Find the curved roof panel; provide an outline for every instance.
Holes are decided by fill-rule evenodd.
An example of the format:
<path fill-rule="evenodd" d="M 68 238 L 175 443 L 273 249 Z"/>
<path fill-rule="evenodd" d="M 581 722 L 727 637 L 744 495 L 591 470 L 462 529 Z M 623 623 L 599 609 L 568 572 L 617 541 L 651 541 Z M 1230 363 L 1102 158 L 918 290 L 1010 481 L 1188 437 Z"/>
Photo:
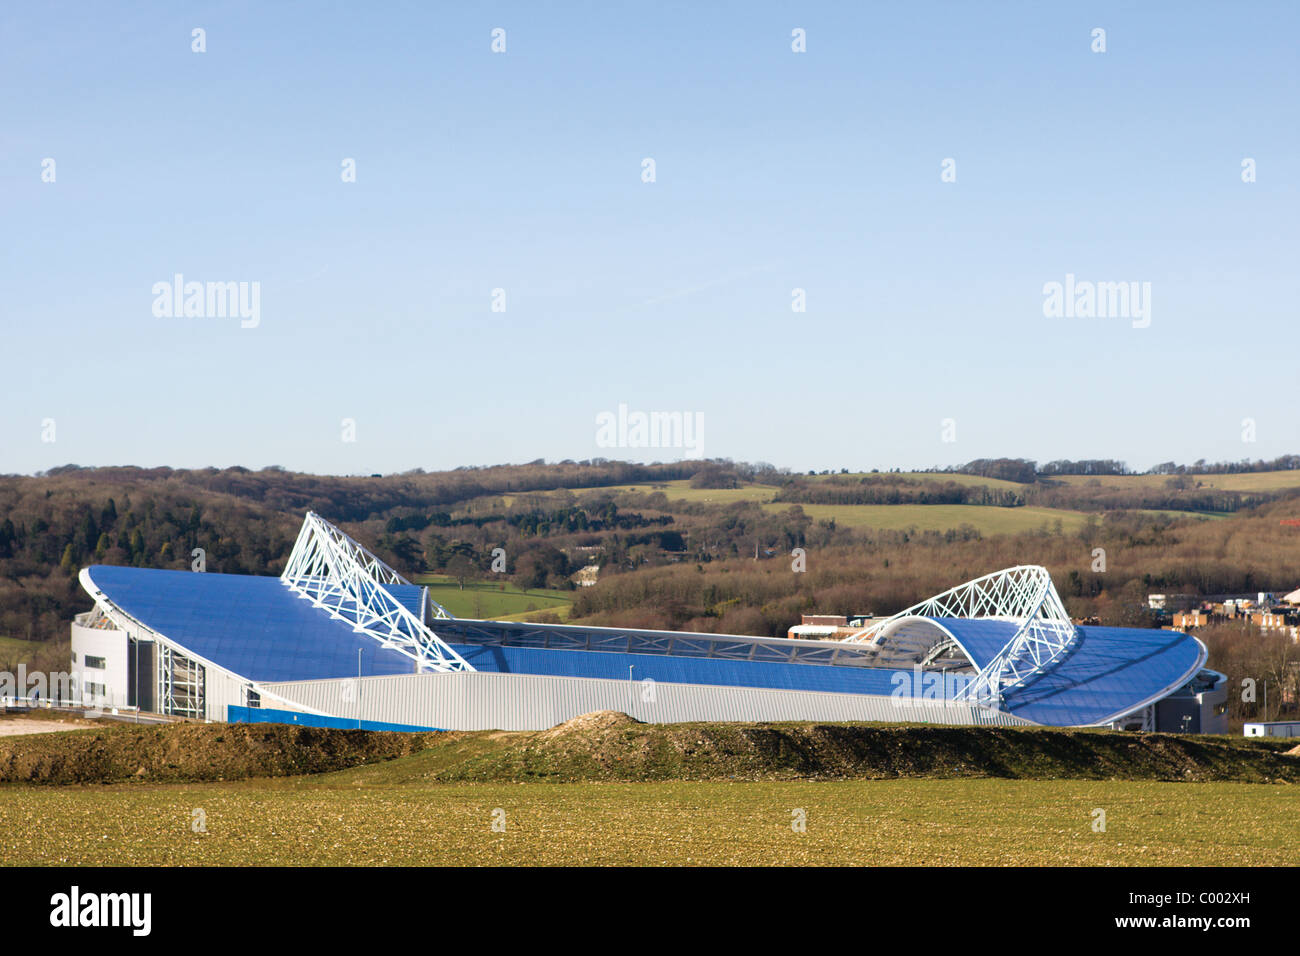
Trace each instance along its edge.
<path fill-rule="evenodd" d="M 1181 632 L 1149 629 L 1079 626 L 1078 635 L 1066 653 L 1042 674 L 1004 693 L 1003 708 L 1035 723 L 1059 726 L 1085 726 L 1109 721 L 1165 695 L 1190 680 L 1205 663 L 1205 650 L 1196 639 Z M 1016 623 L 997 619 L 928 618 L 954 636 L 977 669 L 985 667 L 1017 633 Z"/>
<path fill-rule="evenodd" d="M 1018 629 L 1017 623 L 998 619 L 977 619 L 928 617 L 927 619 L 948 631 L 958 642 L 977 669 L 982 669 L 1013 639 Z"/>
<path fill-rule="evenodd" d="M 93 566 L 85 571 L 94 585 L 122 610 L 146 626 L 209 661 L 250 680 L 270 682 L 357 676 L 359 649 L 361 653 L 361 673 L 365 676 L 413 673 L 414 662 L 403 654 L 387 649 L 294 594 L 275 577 L 132 568 L 115 566 Z M 388 586 L 399 600 L 418 601 L 418 586 Z"/>
<path fill-rule="evenodd" d="M 1084 626 L 1064 657 L 1039 676 L 1005 694 L 1003 709 L 1037 723 L 1061 726 L 1091 725 L 1110 721 L 1171 692 L 1195 676 L 1206 660 L 1206 649 L 1195 638 L 1180 632 L 1163 630 Z"/>

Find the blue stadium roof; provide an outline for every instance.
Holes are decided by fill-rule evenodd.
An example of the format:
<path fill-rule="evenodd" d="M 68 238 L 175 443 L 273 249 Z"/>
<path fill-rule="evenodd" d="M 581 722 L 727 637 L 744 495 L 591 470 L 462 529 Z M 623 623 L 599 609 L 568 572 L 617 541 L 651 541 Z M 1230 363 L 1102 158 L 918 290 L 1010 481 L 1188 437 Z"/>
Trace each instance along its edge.
<path fill-rule="evenodd" d="M 1204 650 L 1194 638 L 1180 632 L 1146 629 L 1083 626 L 1078 629 L 1078 637 L 1062 657 L 1053 663 L 1046 672 L 1004 693 L 1003 709 L 1034 722 L 1058 726 L 1090 725 L 1115 718 L 1156 697 L 1161 697 L 1190 680 L 1204 663 Z M 1013 622 L 991 619 L 931 618 L 926 618 L 950 632 L 978 669 L 985 667 L 1015 635 L 1018 626 Z"/>
<path fill-rule="evenodd" d="M 278 578 L 97 566 L 86 570 L 93 585 L 130 616 L 208 661 L 255 682 L 279 682 L 356 676 L 359 649 L 363 676 L 413 673 L 415 663 L 295 595 Z M 1035 723 L 1063 726 L 1093 724 L 1111 719 L 1169 693 L 1193 677 L 1205 659 L 1202 646 L 1192 638 L 1178 632 L 1085 626 L 1063 657 L 1045 673 L 1005 693 L 1004 709 Z M 453 649 L 479 671 L 625 679 L 632 665 L 634 678 L 664 682 L 888 695 L 895 693 L 899 683 L 897 669 L 841 666 L 466 643 L 453 643 Z M 989 662 L 1017 632 L 1015 623 L 994 619 L 927 618 L 952 633 L 978 668 Z M 390 584 L 387 588 L 399 602 L 418 613 L 422 588 Z M 912 692 L 910 680 L 897 693 Z"/>
<path fill-rule="evenodd" d="M 1089 725 L 1115 717 L 1178 688 L 1194 677 L 1204 663 L 1205 651 L 1197 640 L 1179 632 L 1163 630 L 1084 626 L 1064 657 L 1045 673 L 1006 694 L 1004 709 L 1037 723 L 1061 726 Z"/>
<path fill-rule="evenodd" d="M 278 578 L 95 565 L 87 570 L 90 580 L 122 610 L 156 632 L 191 650 L 194 654 L 252 681 L 272 682 L 357 676 L 359 648 L 363 676 L 412 673 L 417 669 L 412 658 L 386 648 L 292 593 Z M 403 604 L 419 600 L 419 586 L 388 588 Z"/>
<path fill-rule="evenodd" d="M 983 668 L 1012 640 L 1018 629 L 1016 624 L 1008 621 L 988 619 L 936 618 L 927 618 L 948 631 L 960 644 L 976 668 Z"/>
<path fill-rule="evenodd" d="M 276 682 L 357 676 L 357 648 L 362 648 L 362 676 L 412 673 L 416 667 L 410 658 L 387 649 L 292 593 L 278 578 L 101 566 L 87 569 L 92 582 L 128 615 L 214 664 L 254 681 Z M 450 645 L 479 671 L 625 679 L 632 664 L 636 679 L 651 678 L 655 681 L 889 695 L 894 689 L 892 670 L 651 655 L 454 644 Z M 387 586 L 396 599 L 410 608 L 419 608 L 419 586 Z"/>

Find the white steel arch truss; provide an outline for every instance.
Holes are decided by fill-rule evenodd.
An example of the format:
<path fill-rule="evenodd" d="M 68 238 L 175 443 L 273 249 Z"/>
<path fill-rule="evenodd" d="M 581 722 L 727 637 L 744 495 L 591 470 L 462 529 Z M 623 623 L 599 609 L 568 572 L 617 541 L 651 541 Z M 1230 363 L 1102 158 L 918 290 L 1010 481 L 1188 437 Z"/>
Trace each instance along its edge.
<path fill-rule="evenodd" d="M 334 617 L 352 624 L 354 629 L 415 660 L 422 671 L 474 671 L 473 667 L 424 624 L 423 620 L 395 598 L 387 587 L 411 583 L 371 552 L 313 512 L 308 512 L 281 579 L 287 587 Z M 430 602 L 438 618 L 451 617 L 442 606 Z"/>
<path fill-rule="evenodd" d="M 1017 566 L 976 578 L 869 626 L 846 639 L 850 643 L 866 643 L 881 636 L 886 625 L 907 617 L 986 619 L 1004 620 L 1018 625 L 1014 635 L 1007 643 L 956 696 L 956 700 L 998 706 L 1006 690 L 1023 684 L 1062 656 L 1074 641 L 1078 632 L 1056 591 L 1046 568 L 1039 566 Z"/>

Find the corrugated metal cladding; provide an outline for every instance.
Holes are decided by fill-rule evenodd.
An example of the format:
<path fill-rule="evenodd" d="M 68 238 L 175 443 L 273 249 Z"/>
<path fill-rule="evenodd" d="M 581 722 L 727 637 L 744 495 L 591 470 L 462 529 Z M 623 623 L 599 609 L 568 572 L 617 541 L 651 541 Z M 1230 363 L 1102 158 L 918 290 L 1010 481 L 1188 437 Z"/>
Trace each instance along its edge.
<path fill-rule="evenodd" d="M 263 685 L 267 690 L 299 704 L 342 717 L 460 730 L 543 730 L 579 715 L 600 710 L 620 710 L 642 721 L 666 723 L 693 721 L 906 721 L 953 724 L 1030 725 L 1016 716 L 974 706 L 885 696 L 701 685 L 478 672 L 460 672 L 275 683 Z"/>
<path fill-rule="evenodd" d="M 228 705 L 245 705 L 245 685 L 243 681 L 213 667 L 205 667 L 204 708 L 206 720 L 225 721 Z"/>

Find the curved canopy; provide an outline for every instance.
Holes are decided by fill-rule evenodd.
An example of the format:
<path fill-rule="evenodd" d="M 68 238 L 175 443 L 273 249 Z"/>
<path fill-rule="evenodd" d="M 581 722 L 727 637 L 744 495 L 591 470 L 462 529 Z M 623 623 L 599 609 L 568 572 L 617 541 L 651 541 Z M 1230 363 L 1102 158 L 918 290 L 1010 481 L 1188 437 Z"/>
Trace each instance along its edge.
<path fill-rule="evenodd" d="M 418 666 L 409 656 L 376 642 L 372 637 L 327 614 L 297 596 L 273 577 L 93 565 L 80 573 L 89 593 L 192 654 L 248 679 L 261 682 L 357 677 L 359 665 L 364 676 L 414 673 Z M 406 600 L 418 599 L 419 587 L 409 586 L 410 593 L 394 588 Z"/>
<path fill-rule="evenodd" d="M 1076 626 L 1071 622 L 1045 567 L 1019 566 L 974 579 L 865 628 L 847 640 L 916 654 L 916 659 L 931 664 L 945 654 L 959 653 L 974 671 L 967 685 L 957 693 L 957 699 L 994 706 L 1040 724 L 1079 726 L 1109 723 L 1165 696 L 1191 680 L 1206 662 L 1206 649 L 1197 639 L 1181 632 L 1147 629 Z"/>

